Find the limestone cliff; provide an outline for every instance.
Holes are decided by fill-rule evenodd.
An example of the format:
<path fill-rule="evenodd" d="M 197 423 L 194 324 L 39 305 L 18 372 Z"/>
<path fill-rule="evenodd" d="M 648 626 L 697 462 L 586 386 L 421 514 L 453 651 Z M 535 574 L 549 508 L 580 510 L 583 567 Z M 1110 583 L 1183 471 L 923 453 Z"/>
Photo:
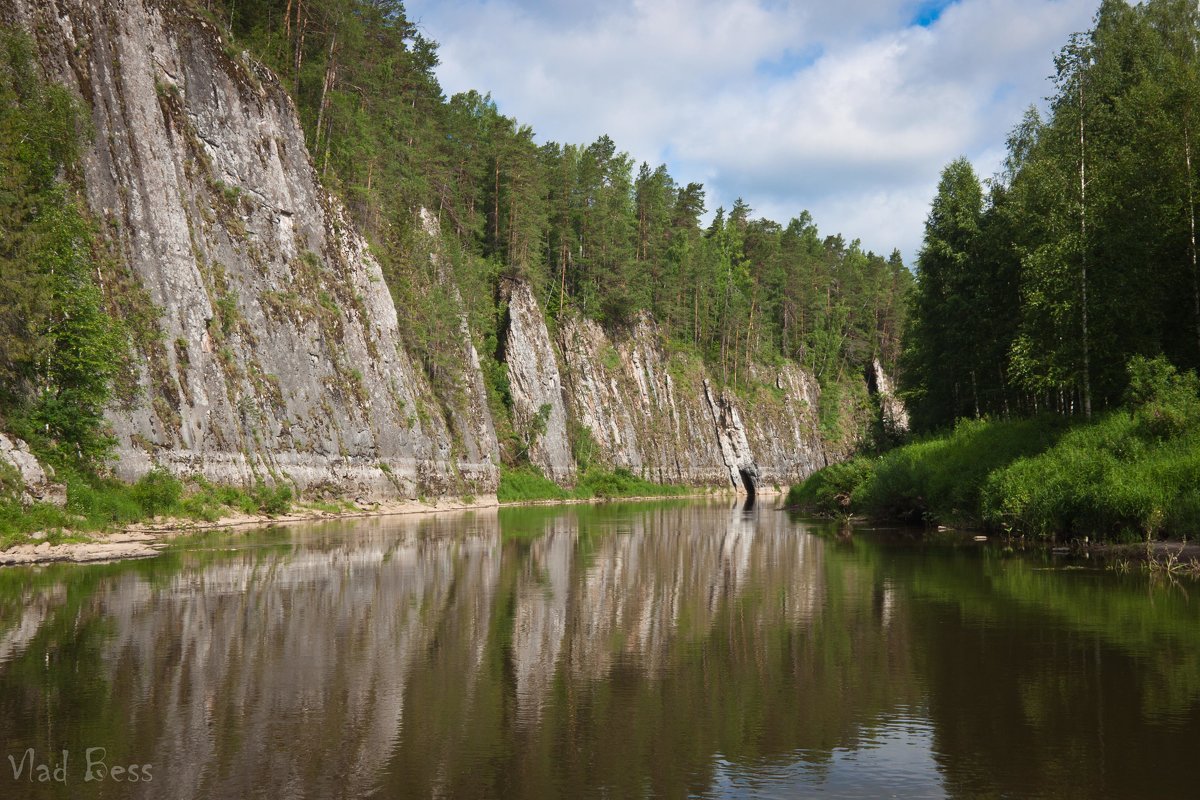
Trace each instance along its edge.
<path fill-rule="evenodd" d="M 773 371 L 761 367 L 753 377 L 762 387 L 749 398 L 716 388 L 699 359 L 690 354 L 669 353 L 653 320 L 644 315 L 627 335 L 613 340 L 594 322 L 573 316 L 560 321 L 557 341 L 565 371 L 562 397 L 554 399 L 596 440 L 603 464 L 623 468 L 657 482 L 747 488 L 748 479 L 760 486 L 785 485 L 803 478 L 826 463 L 816 419 L 817 383 L 790 362 Z"/>
<path fill-rule="evenodd" d="M 497 487 L 499 450 L 480 361 L 464 316 L 442 356 L 462 369 L 450 386 L 431 386 L 430 371 L 405 348 L 392 295 L 379 264 L 338 201 L 321 186 L 292 101 L 272 73 L 243 53 L 231 52 L 216 27 L 183 4 L 162 0 L 10 0 L 0 8 L 0 19 L 30 31 L 49 76 L 75 91 L 90 114 L 92 135 L 82 161 L 82 188 L 113 259 L 101 277 L 107 297 L 130 318 L 138 359 L 133 385 L 108 412 L 118 440 L 118 474 L 133 479 L 157 465 L 224 483 L 287 482 L 304 492 L 339 494 L 363 499 L 493 493 Z M 818 385 L 794 363 L 755 367 L 747 391 L 720 389 L 695 354 L 670 351 L 652 318 L 642 315 L 630 331 L 612 337 L 590 320 L 567 314 L 552 333 L 530 285 L 512 279 L 499 288 L 508 310 L 499 348 L 508 375 L 511 423 L 531 462 L 564 486 L 578 478 L 572 446 L 594 438 L 600 464 L 624 468 L 657 482 L 744 488 L 788 484 L 804 478 L 831 458 L 817 425 Z M 420 222 L 429 252 L 431 275 L 459 300 L 433 215 L 422 212 Z M 886 406 L 897 420 L 903 407 Z"/>
<path fill-rule="evenodd" d="M 508 322 L 503 355 L 507 367 L 512 401 L 513 426 L 529 441 L 528 455 L 531 462 L 542 470 L 545 475 L 561 485 L 570 486 L 575 481 L 576 469 L 568 437 L 567 418 L 557 360 L 541 309 L 530 286 L 522 281 L 508 281 L 502 289 L 507 301 Z"/>
<path fill-rule="evenodd" d="M 127 268 L 125 307 L 152 304 L 151 322 L 139 337 L 140 363 L 136 392 L 112 410 L 121 474 L 132 478 L 156 464 L 221 481 L 284 480 L 310 491 L 327 486 L 340 493 L 366 497 L 495 491 L 495 442 L 489 419 L 448 420 L 400 340 L 393 302 L 378 265 L 340 206 L 319 185 L 292 102 L 272 73 L 242 54 L 228 52 L 216 28 L 178 3 L 155 0 L 18 0 L 5 13 L 34 35 L 41 58 L 53 78 L 76 90 L 91 114 L 94 136 L 82 163 L 87 199 L 119 261 Z"/>

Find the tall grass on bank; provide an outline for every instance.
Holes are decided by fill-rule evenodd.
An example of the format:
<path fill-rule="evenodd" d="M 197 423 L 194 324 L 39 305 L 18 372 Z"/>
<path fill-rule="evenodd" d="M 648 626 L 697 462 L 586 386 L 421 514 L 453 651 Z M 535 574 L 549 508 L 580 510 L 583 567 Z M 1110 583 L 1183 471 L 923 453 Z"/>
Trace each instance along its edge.
<path fill-rule="evenodd" d="M 1065 426 L 1061 418 L 1040 418 L 1031 420 L 999 421 L 963 420 L 946 436 L 919 442 L 891 451 L 880 458 L 870 479 L 859 486 L 853 498 L 854 504 L 873 516 L 911 522 L 934 521 L 948 524 L 975 525 L 982 523 L 980 497 L 990 474 L 1022 458 L 1036 455 L 1052 447 Z"/>
<path fill-rule="evenodd" d="M 584 471 L 573 489 L 564 489 L 548 479 L 536 467 L 526 465 L 517 468 L 501 467 L 500 481 L 497 496 L 501 503 L 547 500 L 584 499 L 603 498 L 676 496 L 690 492 L 689 487 L 659 484 L 640 478 L 624 468 L 613 470 L 592 467 Z"/>
<path fill-rule="evenodd" d="M 0 549 L 22 542 L 33 532 L 46 532 L 51 540 L 61 539 L 64 530 L 82 534 L 97 532 L 162 516 L 211 522 L 233 513 L 276 515 L 290 511 L 293 498 L 291 487 L 284 485 L 272 487 L 260 482 L 250 489 L 214 485 L 202 479 L 195 479 L 186 484 L 165 471 L 155 469 L 133 484 L 68 470 L 61 471 L 60 475 L 67 488 L 67 503 L 62 508 L 42 502 L 23 506 L 14 490 L 0 498 Z"/>
<path fill-rule="evenodd" d="M 1057 418 L 1001 422 L 962 420 L 951 433 L 898 448 L 878 458 L 860 457 L 820 470 L 800 485 L 792 487 L 785 502 L 788 507 L 824 515 L 858 513 L 880 518 L 914 522 L 930 521 L 979 524 L 980 494 L 990 473 L 1023 457 L 1049 449 L 1065 425 Z"/>
<path fill-rule="evenodd" d="M 1070 431 L 1056 447 L 1037 458 L 1023 460 L 990 477 L 982 498 L 984 519 L 995 526 L 1044 535 L 1093 536 L 1125 540 L 1150 539 L 1162 534 L 1194 537 L 1200 530 L 1200 381 L 1194 373 L 1179 374 L 1165 359 L 1138 358 L 1131 359 L 1128 408 L 1108 415 L 1093 424 Z"/>
<path fill-rule="evenodd" d="M 1192 373 L 1180 375 L 1165 359 L 1134 358 L 1129 364 L 1130 388 L 1127 405 L 1093 421 L 1070 426 L 1057 419 L 1006 421 L 963 421 L 949 434 L 898 448 L 873 461 L 863 458 L 820 471 L 789 492 L 787 505 L 815 513 L 854 512 L 884 519 L 972 525 L 1021 534 L 1127 540 L 1162 536 L 1193 537 L 1200 533 L 1200 380 Z"/>

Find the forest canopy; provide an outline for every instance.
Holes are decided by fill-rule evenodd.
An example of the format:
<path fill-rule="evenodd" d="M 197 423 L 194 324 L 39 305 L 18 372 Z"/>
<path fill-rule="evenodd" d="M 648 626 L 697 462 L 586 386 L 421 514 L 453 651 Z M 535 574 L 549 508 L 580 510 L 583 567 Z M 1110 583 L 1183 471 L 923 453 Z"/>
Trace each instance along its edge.
<path fill-rule="evenodd" d="M 1027 415 L 1046 412 L 1085 416 L 1119 405 L 1126 398 L 1131 358 L 1163 356 L 1182 370 L 1200 368 L 1200 275 L 1197 268 L 1197 129 L 1200 125 L 1200 30 L 1196 3 L 1179 0 L 1155 0 L 1133 7 L 1120 0 L 1104 0 L 1090 31 L 1073 36 L 1056 57 L 1053 90 L 1045 115 L 1032 107 L 1008 137 L 1008 153 L 1001 172 L 982 183 L 969 162 L 959 159 L 946 167 L 927 220 L 902 364 L 903 383 L 917 429 L 932 430 L 964 417 Z"/>

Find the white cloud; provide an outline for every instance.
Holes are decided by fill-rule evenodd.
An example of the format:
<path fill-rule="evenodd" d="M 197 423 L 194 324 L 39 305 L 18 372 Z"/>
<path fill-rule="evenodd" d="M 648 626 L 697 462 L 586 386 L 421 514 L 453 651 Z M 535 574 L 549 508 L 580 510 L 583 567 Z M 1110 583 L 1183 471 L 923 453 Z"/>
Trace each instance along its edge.
<path fill-rule="evenodd" d="M 1097 0 L 962 0 L 958 2 L 843 0 L 838 3 L 765 0 L 629 0 L 607 3 L 498 0 L 409 0 L 407 14 L 441 45 L 439 78 L 448 94 L 472 88 L 492 92 L 502 112 L 532 126 L 542 140 L 587 143 L 606 133 L 638 160 L 667 163 L 678 182 L 704 181 L 710 209 L 743 196 L 758 213 L 784 222 L 807 207 L 823 231 L 862 239 L 865 247 L 884 253 L 898 246 L 910 260 L 919 246 L 924 216 L 941 168 L 957 155 L 968 155 L 985 177 L 998 165 L 1005 136 L 1026 106 L 1048 95 L 1053 55 L 1071 32 L 1088 28 Z M 941 12 L 928 28 L 911 23 L 930 8 Z"/>

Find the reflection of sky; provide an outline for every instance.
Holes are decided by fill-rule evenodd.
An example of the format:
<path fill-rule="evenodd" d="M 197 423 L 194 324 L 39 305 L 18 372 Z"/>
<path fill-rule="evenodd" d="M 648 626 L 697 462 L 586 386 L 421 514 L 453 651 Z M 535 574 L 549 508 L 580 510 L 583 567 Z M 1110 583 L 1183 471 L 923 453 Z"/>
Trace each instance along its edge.
<path fill-rule="evenodd" d="M 864 739 L 854 748 L 834 748 L 831 752 L 799 751 L 787 762 L 763 762 L 751 765 L 732 764 L 719 755 L 715 759 L 713 784 L 704 796 L 714 798 L 796 798 L 809 797 L 864 798 L 900 797 L 907 798 L 941 798 L 947 796 L 932 754 L 933 732 L 931 721 L 922 716 L 899 716 L 882 721 L 877 727 L 863 732 Z"/>

